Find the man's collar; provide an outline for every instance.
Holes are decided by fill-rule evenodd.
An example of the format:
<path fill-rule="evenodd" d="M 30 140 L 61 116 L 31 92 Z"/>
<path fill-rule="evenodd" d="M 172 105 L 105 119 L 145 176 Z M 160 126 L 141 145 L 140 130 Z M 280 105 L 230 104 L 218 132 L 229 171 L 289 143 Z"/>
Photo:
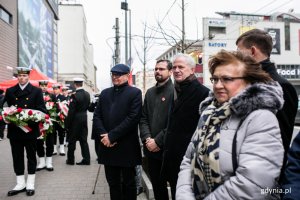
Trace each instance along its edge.
<path fill-rule="evenodd" d="M 27 83 L 23 85 L 19 84 L 19 87 L 22 89 L 20 90 L 24 90 L 29 83 L 29 80 Z"/>

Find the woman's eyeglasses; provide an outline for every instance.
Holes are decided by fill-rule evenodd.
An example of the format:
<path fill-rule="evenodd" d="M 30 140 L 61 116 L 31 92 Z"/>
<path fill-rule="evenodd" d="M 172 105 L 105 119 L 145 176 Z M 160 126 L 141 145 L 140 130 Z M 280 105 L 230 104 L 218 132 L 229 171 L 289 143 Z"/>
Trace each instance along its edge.
<path fill-rule="evenodd" d="M 234 80 L 241 79 L 245 79 L 245 77 L 232 77 L 224 76 L 218 77 L 214 76 L 210 78 L 210 79 L 213 84 L 217 84 L 219 80 L 220 80 L 222 84 L 227 84 L 233 82 Z"/>

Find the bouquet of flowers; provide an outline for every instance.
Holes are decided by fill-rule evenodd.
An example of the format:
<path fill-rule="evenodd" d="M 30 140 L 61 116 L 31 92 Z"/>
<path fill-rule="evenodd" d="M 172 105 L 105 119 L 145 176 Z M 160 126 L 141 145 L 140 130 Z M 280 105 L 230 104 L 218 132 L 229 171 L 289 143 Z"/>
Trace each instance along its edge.
<path fill-rule="evenodd" d="M 29 109 L 16 108 L 15 106 L 10 106 L 12 107 L 6 107 L 1 111 L 0 120 L 2 120 L 6 123 L 12 123 L 19 127 L 21 129 L 26 133 L 30 132 L 32 130 L 27 123 L 31 122 L 35 122 L 39 123 L 40 134 L 40 138 L 46 138 L 47 134 L 52 132 L 53 125 L 51 119 L 49 115 L 37 110 Z"/>
<path fill-rule="evenodd" d="M 58 111 L 56 120 L 61 127 L 64 128 L 64 123 L 66 116 L 67 118 L 68 112 L 68 103 L 67 101 L 63 101 L 61 102 L 57 102 L 58 106 L 59 113 Z"/>

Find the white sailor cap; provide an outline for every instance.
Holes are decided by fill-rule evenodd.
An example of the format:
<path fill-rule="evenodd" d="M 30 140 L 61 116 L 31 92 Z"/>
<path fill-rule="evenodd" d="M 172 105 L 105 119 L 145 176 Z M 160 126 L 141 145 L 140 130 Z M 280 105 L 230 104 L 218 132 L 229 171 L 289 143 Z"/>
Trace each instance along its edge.
<path fill-rule="evenodd" d="M 62 90 L 63 90 L 67 91 L 69 88 L 70 87 L 64 86 L 63 85 Z"/>
<path fill-rule="evenodd" d="M 53 84 L 52 87 L 54 89 L 56 88 L 60 89 L 61 85 L 59 84 Z"/>
<path fill-rule="evenodd" d="M 74 81 L 74 83 L 81 83 L 85 80 L 83 78 L 77 77 L 73 79 Z"/>
<path fill-rule="evenodd" d="M 18 74 L 29 74 L 31 70 L 30 68 L 26 67 L 16 67 L 17 73 Z"/>
<path fill-rule="evenodd" d="M 39 80 L 39 85 L 48 85 L 48 82 L 50 81 L 46 80 Z"/>

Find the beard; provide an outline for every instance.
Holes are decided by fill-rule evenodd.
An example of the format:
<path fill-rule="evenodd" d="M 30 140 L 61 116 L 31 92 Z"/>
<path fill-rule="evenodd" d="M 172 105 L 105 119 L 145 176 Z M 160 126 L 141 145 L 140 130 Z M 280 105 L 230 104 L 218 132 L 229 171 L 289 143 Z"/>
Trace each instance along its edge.
<path fill-rule="evenodd" d="M 158 83 L 161 83 L 167 80 L 168 78 L 169 77 L 164 77 L 161 75 L 155 75 L 155 78 Z"/>

